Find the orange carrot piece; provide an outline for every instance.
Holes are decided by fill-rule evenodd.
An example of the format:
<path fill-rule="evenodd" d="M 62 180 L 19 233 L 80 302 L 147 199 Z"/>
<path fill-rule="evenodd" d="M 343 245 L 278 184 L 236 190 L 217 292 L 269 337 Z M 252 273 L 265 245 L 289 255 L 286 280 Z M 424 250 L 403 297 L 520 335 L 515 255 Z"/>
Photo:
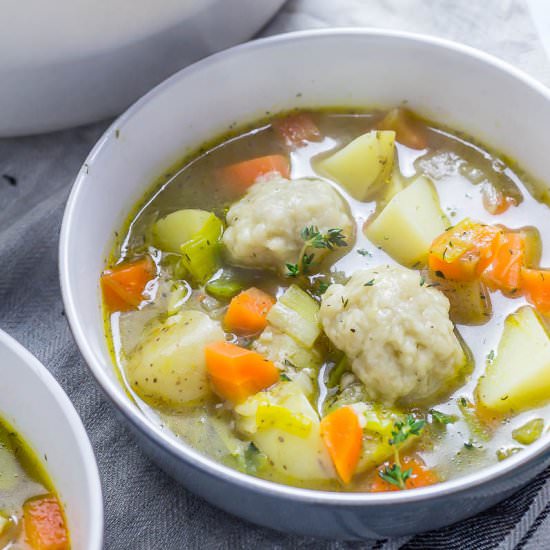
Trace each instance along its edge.
<path fill-rule="evenodd" d="M 104 300 L 107 307 L 110 311 L 123 311 L 136 308 L 142 302 L 144 298 L 143 294 L 148 282 L 156 276 L 156 267 L 150 256 L 144 258 L 130 263 L 124 263 L 104 271 L 101 276 L 101 284 Z"/>
<path fill-rule="evenodd" d="M 273 297 L 259 289 L 252 287 L 234 297 L 230 303 L 224 318 L 224 326 L 230 331 L 240 335 L 252 335 L 259 332 L 265 328 L 267 324 L 266 317 L 269 311 L 275 302 Z"/>
<path fill-rule="evenodd" d="M 530 269 L 523 267 L 521 270 L 521 285 L 529 302 L 533 304 L 538 311 L 546 315 L 550 315 L 550 270 L 536 269 Z"/>
<path fill-rule="evenodd" d="M 381 121 L 375 126 L 380 130 L 391 130 L 396 132 L 396 141 L 410 148 L 419 150 L 427 148 L 427 133 L 425 125 L 412 113 L 408 110 L 403 108 L 397 108 L 389 111 Z"/>
<path fill-rule="evenodd" d="M 279 371 L 273 363 L 263 357 L 258 353 L 228 342 L 221 341 L 210 344 L 205 347 L 206 366 L 214 391 L 221 397 L 234 403 L 242 402 L 248 397 L 274 384 L 279 378 Z"/>
<path fill-rule="evenodd" d="M 501 235 L 497 248 L 493 255 L 492 260 L 483 272 L 481 276 L 482 280 L 493 290 L 500 290 L 507 293 L 516 294 L 520 290 L 521 284 L 521 270 L 525 260 L 525 235 L 520 232 L 508 232 Z"/>
<path fill-rule="evenodd" d="M 405 482 L 405 489 L 412 489 L 431 485 L 437 483 L 439 480 L 435 472 L 427 468 L 421 459 L 408 456 L 401 459 L 401 469 L 404 471 L 411 469 L 411 475 Z M 384 492 L 401 490 L 395 485 L 389 483 L 380 477 L 379 473 L 386 466 L 391 466 L 386 462 L 382 467 L 376 470 L 376 475 L 369 490 L 371 492 Z"/>
<path fill-rule="evenodd" d="M 231 185 L 243 191 L 254 183 L 258 177 L 265 175 L 272 172 L 278 172 L 283 178 L 289 178 L 290 174 L 290 165 L 289 161 L 285 156 L 274 154 L 253 159 L 230 165 L 223 168 L 219 171 L 220 177 Z"/>
<path fill-rule="evenodd" d="M 33 550 L 65 550 L 69 548 L 69 537 L 61 507 L 57 498 L 51 494 L 39 497 L 30 499 L 23 506 L 23 518 L 26 541 Z"/>
<path fill-rule="evenodd" d="M 320 141 L 321 137 L 321 132 L 309 114 L 305 113 L 298 113 L 277 119 L 272 122 L 272 125 L 275 130 L 289 147 L 299 147 L 304 146 L 307 142 L 316 141 Z"/>
<path fill-rule="evenodd" d="M 338 474 L 344 483 L 350 483 L 358 463 L 360 456 L 362 444 L 362 432 L 357 415 L 351 407 L 345 406 L 332 412 L 323 418 L 320 425 L 321 435 L 327 449 Z"/>
<path fill-rule="evenodd" d="M 492 259 L 502 230 L 495 226 L 481 224 L 466 218 L 436 238 L 431 245 L 428 260 L 429 268 L 435 272 L 439 272 L 447 279 L 458 281 L 473 281 L 484 270 Z"/>

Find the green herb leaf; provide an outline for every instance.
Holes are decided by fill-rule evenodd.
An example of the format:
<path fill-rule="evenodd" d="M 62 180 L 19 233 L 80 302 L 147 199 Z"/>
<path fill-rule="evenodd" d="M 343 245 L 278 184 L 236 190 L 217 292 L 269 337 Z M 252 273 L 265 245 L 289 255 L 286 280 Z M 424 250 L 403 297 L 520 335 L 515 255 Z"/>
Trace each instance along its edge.
<path fill-rule="evenodd" d="M 362 256 L 365 256 L 372 257 L 372 253 L 365 249 L 358 249 L 357 252 L 359 254 Z"/>
<path fill-rule="evenodd" d="M 454 423 L 457 421 L 457 417 L 454 415 L 449 415 L 431 408 L 429 412 L 431 415 L 434 422 L 440 424 L 445 425 Z"/>
<path fill-rule="evenodd" d="M 403 471 L 399 465 L 394 464 L 391 466 L 385 466 L 384 470 L 379 471 L 379 476 L 385 481 L 401 489 L 405 489 L 406 487 L 405 483 L 407 479 L 409 479 L 412 474 L 412 468 Z"/>
<path fill-rule="evenodd" d="M 370 280 L 363 285 L 364 286 L 369 287 L 374 285 L 375 281 L 375 279 L 372 279 Z"/>
<path fill-rule="evenodd" d="M 290 277 L 296 277 L 298 276 L 300 271 L 299 268 L 298 264 L 286 264 L 286 266 L 287 270 L 288 270 L 286 275 Z"/>
<path fill-rule="evenodd" d="M 332 250 L 335 246 L 340 247 L 348 246 L 342 229 L 338 228 L 331 228 L 324 234 L 320 232 L 317 226 L 307 226 L 302 229 L 301 236 L 307 247 L 318 248 L 325 248 Z"/>
<path fill-rule="evenodd" d="M 412 414 L 408 414 L 404 422 L 399 421 L 394 423 L 394 429 L 392 432 L 392 437 L 389 441 L 390 445 L 398 445 L 407 440 L 410 435 L 419 435 L 427 422 L 423 419 L 416 419 Z"/>

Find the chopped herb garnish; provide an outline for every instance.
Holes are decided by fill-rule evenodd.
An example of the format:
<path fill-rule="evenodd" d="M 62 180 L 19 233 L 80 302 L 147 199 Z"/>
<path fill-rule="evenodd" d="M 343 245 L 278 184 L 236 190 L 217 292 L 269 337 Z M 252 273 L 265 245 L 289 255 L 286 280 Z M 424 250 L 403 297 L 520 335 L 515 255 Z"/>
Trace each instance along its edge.
<path fill-rule="evenodd" d="M 368 282 L 364 283 L 363 287 L 364 286 L 369 287 L 374 285 L 375 281 L 375 279 L 370 279 Z"/>
<path fill-rule="evenodd" d="M 298 264 L 286 264 L 287 272 L 287 276 L 292 277 L 296 277 L 298 276 L 300 272 Z"/>
<path fill-rule="evenodd" d="M 335 228 L 328 229 L 327 233 L 321 233 L 317 226 L 306 226 L 301 232 L 301 236 L 305 243 L 306 247 L 319 248 L 317 249 L 325 248 L 332 250 L 335 246 L 340 247 L 348 246 L 345 237 L 346 236 L 342 233 L 343 229 Z"/>
<path fill-rule="evenodd" d="M 454 423 L 457 421 L 457 417 L 454 415 L 449 415 L 445 413 L 438 411 L 434 409 L 430 409 L 429 413 L 430 413 L 434 422 L 440 424 L 445 425 Z"/>
<path fill-rule="evenodd" d="M 487 356 L 487 361 L 491 363 L 494 359 L 495 358 L 495 354 L 494 350 L 490 350 L 489 354 Z"/>
<path fill-rule="evenodd" d="M 372 257 L 372 253 L 365 249 L 358 249 L 357 252 L 359 254 L 362 256 L 365 256 Z"/>
<path fill-rule="evenodd" d="M 417 420 L 412 414 L 408 414 L 404 422 L 399 421 L 394 423 L 394 429 L 392 432 L 392 438 L 388 440 L 390 445 L 397 445 L 402 443 L 407 440 L 410 435 L 419 435 L 426 423 L 426 421 L 422 419 Z"/>
<path fill-rule="evenodd" d="M 283 373 L 280 375 L 280 379 L 283 381 L 291 381 L 291 380 L 286 374 Z"/>
<path fill-rule="evenodd" d="M 420 278 L 420 286 L 424 286 L 425 282 L 425 279 L 422 275 Z"/>
<path fill-rule="evenodd" d="M 397 464 L 393 464 L 392 466 L 387 466 L 382 470 L 378 472 L 380 477 L 385 481 L 401 489 L 405 489 L 405 484 L 412 474 L 412 468 L 403 471 L 401 467 Z"/>
<path fill-rule="evenodd" d="M 313 263 L 316 255 L 312 253 L 307 254 L 309 248 L 333 250 L 336 247 L 343 247 L 348 245 L 342 232 L 344 230 L 337 228 L 331 228 L 325 233 L 321 233 L 317 226 L 305 226 L 300 233 L 300 235 L 304 243 L 299 255 L 299 262 L 295 264 L 286 264 L 287 272 L 287 276 L 295 277 L 309 273 L 309 268 Z"/>

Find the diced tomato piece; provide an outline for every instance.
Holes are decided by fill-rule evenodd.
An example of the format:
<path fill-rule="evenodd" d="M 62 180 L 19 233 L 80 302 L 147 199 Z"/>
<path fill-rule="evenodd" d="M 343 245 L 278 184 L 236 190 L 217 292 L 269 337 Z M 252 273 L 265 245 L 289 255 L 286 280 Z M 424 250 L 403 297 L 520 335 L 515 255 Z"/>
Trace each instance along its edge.
<path fill-rule="evenodd" d="M 288 147 L 300 147 L 312 141 L 320 141 L 321 137 L 321 132 L 309 114 L 305 113 L 298 113 L 274 120 L 272 125 L 275 130 L 283 139 Z"/>

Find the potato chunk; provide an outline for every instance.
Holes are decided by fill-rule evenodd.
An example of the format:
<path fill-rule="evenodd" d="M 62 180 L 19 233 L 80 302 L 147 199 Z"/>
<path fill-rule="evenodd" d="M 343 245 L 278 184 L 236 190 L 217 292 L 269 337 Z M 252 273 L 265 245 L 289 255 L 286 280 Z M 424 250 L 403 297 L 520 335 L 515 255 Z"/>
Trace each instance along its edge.
<path fill-rule="evenodd" d="M 269 390 L 257 393 L 235 408 L 238 428 L 252 439 L 254 443 L 268 458 L 280 473 L 301 480 L 314 480 L 331 479 L 336 477 L 330 458 L 321 438 L 319 417 L 305 396 L 299 385 L 293 382 L 280 382 Z"/>
<path fill-rule="evenodd" d="M 486 408 L 504 414 L 511 414 L 538 406 L 550 399 L 550 337 L 541 319 L 533 308 L 525 306 L 507 317 L 495 359 L 488 363 L 485 374 L 478 383 L 477 394 L 479 403 Z"/>
<path fill-rule="evenodd" d="M 208 317 L 205 313 L 189 310 L 173 316 L 163 323 L 156 324 L 146 335 L 129 359 L 126 370 L 130 385 L 143 399 L 154 404 L 172 407 L 197 404 L 212 394 L 207 377 L 204 348 L 206 344 L 224 339 L 224 333 L 219 324 Z"/>
<path fill-rule="evenodd" d="M 368 225 L 365 232 L 368 239 L 381 248 L 401 264 L 410 267 L 418 263 L 425 264 L 430 246 L 435 237 L 444 232 L 449 223 L 440 206 L 438 195 L 432 183 L 426 177 L 419 177 L 412 183 L 394 196 L 373 222 Z"/>
<path fill-rule="evenodd" d="M 357 200 L 363 201 L 368 199 L 381 183 L 387 180 L 392 172 L 394 156 L 395 131 L 371 131 L 358 137 L 342 149 L 327 158 L 320 161 L 318 165 L 320 170 L 338 182 Z"/>

